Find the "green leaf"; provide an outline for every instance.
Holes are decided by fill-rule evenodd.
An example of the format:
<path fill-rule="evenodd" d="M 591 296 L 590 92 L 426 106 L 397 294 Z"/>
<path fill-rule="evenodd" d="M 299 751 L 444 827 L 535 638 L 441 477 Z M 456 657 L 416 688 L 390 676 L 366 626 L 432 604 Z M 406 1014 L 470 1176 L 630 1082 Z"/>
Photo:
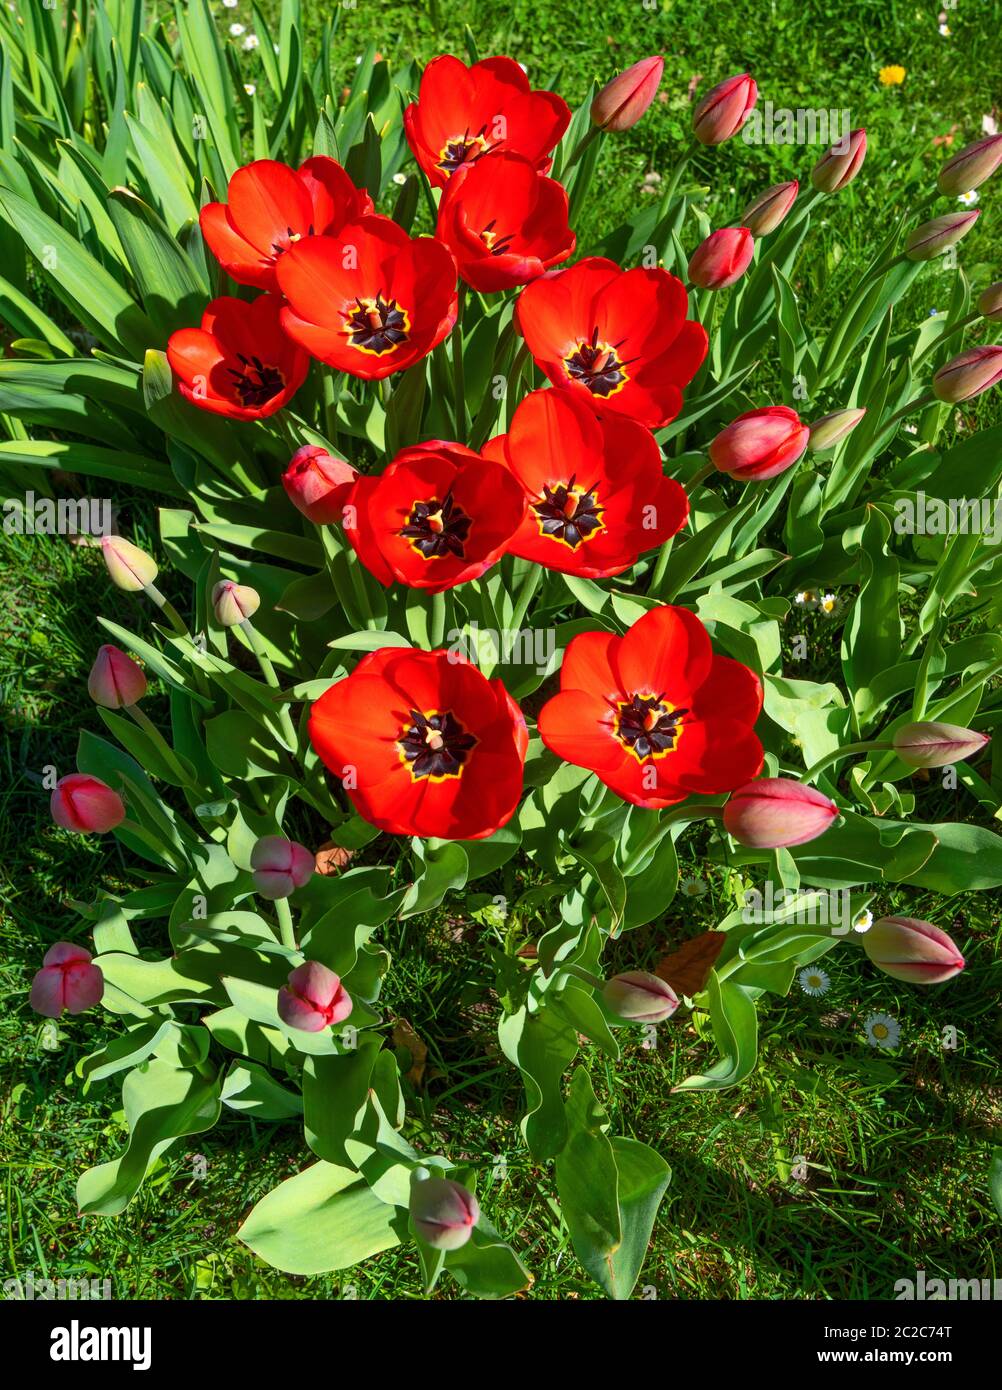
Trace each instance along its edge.
<path fill-rule="evenodd" d="M 209 288 L 154 210 L 127 189 L 115 188 L 109 196 L 109 211 L 142 298 L 143 306 L 163 341 L 176 329 L 198 325 L 209 294 Z"/>
<path fill-rule="evenodd" d="M 222 1087 L 221 1100 L 229 1108 L 246 1114 L 257 1121 L 274 1121 L 293 1118 L 303 1113 L 303 1099 L 279 1084 L 265 1068 L 254 1062 L 232 1062 Z"/>
<path fill-rule="evenodd" d="M 561 1151 L 566 1141 L 567 1127 L 559 1081 L 578 1050 L 577 1033 L 573 1026 L 554 1010 L 544 1007 L 533 1013 L 525 1007 L 501 1019 L 498 1025 L 499 1042 L 506 1057 L 521 1070 L 526 1097 L 526 1111 L 521 1127 L 531 1153 L 538 1162 L 551 1158 Z"/>

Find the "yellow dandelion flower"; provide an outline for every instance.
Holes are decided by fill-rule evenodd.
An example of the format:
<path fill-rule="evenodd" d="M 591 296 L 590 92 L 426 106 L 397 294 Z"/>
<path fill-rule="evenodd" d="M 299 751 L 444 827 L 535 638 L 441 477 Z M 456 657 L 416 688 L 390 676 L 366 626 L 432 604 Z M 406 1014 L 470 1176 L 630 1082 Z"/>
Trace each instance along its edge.
<path fill-rule="evenodd" d="M 879 79 L 882 85 L 900 85 L 904 81 L 906 74 L 906 70 L 903 66 L 897 65 L 890 65 L 882 68 L 879 73 Z"/>

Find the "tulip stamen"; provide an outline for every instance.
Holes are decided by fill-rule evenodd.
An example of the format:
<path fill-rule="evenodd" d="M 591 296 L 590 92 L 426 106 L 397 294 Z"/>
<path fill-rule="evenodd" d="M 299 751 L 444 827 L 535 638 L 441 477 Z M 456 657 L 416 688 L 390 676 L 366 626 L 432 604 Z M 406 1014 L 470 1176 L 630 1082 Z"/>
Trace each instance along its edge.
<path fill-rule="evenodd" d="M 683 719 L 690 711 L 685 707 L 676 709 L 666 702 L 664 695 L 634 693 L 630 700 L 618 703 L 615 727 L 616 734 L 629 751 L 641 762 L 661 757 L 677 748 Z"/>
<path fill-rule="evenodd" d="M 228 366 L 226 370 L 233 378 L 233 385 L 240 398 L 241 406 L 259 408 L 284 390 L 285 378 L 277 368 L 264 365 L 257 355 L 250 358 L 239 352 L 236 359 L 242 364 L 242 369 Z"/>
<path fill-rule="evenodd" d="M 562 542 L 574 550 L 593 535 L 605 529 L 602 518 L 604 509 L 597 500 L 597 483 L 587 487 L 577 486 L 574 475 L 565 483 L 552 483 L 544 486 L 542 499 L 532 504 L 541 535 Z"/>
<path fill-rule="evenodd" d="M 465 557 L 465 546 L 472 524 L 472 519 L 456 505 L 450 491 L 441 502 L 437 499 L 415 502 L 412 507 L 406 524 L 399 534 L 410 542 L 413 548 L 427 560 L 441 558 L 450 554 L 461 559 Z"/>
<path fill-rule="evenodd" d="M 461 136 L 454 136 L 448 139 L 439 151 L 439 158 L 435 165 L 440 171 L 451 177 L 458 169 L 477 160 L 492 147 L 486 137 L 487 126 L 485 124 L 478 133 L 471 138 L 468 127 Z"/>
<path fill-rule="evenodd" d="M 380 355 L 390 352 L 408 339 L 410 324 L 408 313 L 398 306 L 396 299 L 386 300 L 380 290 L 373 298 L 355 298 L 355 307 L 344 311 L 344 315 L 349 343 L 363 352 Z"/>
<path fill-rule="evenodd" d="M 415 781 L 426 778 L 436 782 L 459 777 L 470 754 L 479 741 L 475 736 L 466 732 L 462 724 L 450 711 L 425 713 L 413 709 L 408 712 L 412 723 L 405 728 L 397 742 L 404 762 Z"/>
<path fill-rule="evenodd" d="M 626 369 L 632 359 L 624 360 L 619 357 L 618 350 L 624 340 L 614 344 L 599 341 L 599 331 L 596 325 L 589 341 L 579 341 L 574 349 L 564 360 L 564 366 L 570 378 L 586 387 L 592 394 L 605 399 L 622 389 L 629 378 Z"/>

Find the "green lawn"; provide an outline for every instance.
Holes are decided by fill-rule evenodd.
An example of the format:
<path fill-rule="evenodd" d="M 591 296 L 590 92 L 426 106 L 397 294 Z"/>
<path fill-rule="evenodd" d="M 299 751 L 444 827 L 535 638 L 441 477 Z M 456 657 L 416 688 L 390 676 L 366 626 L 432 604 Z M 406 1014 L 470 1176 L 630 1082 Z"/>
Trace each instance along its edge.
<path fill-rule="evenodd" d="M 687 1016 L 660 1027 L 656 1048 L 628 1047 L 613 1090 L 602 1061 L 584 1052 L 616 1132 L 639 1136 L 662 1152 L 675 1170 L 639 1286 L 661 1298 L 884 1298 L 919 1266 L 934 1275 L 996 1276 L 999 1220 L 987 1193 L 990 1150 L 1001 1142 L 999 909 L 987 894 L 940 900 L 922 892 L 876 896 L 871 908 L 928 917 L 952 932 L 969 964 L 950 984 L 925 991 L 897 984 L 869 967 L 855 937 L 823 959 L 831 987 L 817 999 L 795 987 L 787 1000 L 759 1006 L 763 1035 L 758 1073 L 743 1087 L 715 1095 L 670 1095 L 670 1086 L 714 1057 Z M 148 613 L 108 584 L 99 557 L 57 538 L 1 538 L 0 669 L 5 737 L 0 848 L 3 1015 L 0 1038 L 7 1076 L 2 1135 L 6 1275 L 111 1277 L 116 1297 L 420 1298 L 417 1255 L 396 1249 L 340 1277 L 293 1279 L 263 1266 L 233 1236 L 253 1201 L 307 1162 L 299 1126 L 259 1127 L 228 1113 L 213 1132 L 173 1151 L 119 1219 L 77 1218 L 73 1185 L 80 1170 L 117 1152 L 125 1134 L 114 1079 L 84 1098 L 73 1065 L 115 1032 L 101 1012 L 48 1028 L 27 1008 L 26 988 L 46 946 L 58 938 L 86 939 L 86 926 L 65 902 L 123 882 L 130 868 L 108 844 L 71 836 L 50 824 L 40 777 L 47 764 L 69 771 L 78 726 L 98 726 L 84 683 L 100 635 L 93 615 L 146 624 Z M 954 150 L 979 134 L 999 69 L 1002 5 L 966 0 L 949 13 L 950 37 L 939 35 L 935 6 L 914 3 L 756 3 L 581 6 L 547 0 L 492 6 L 368 2 L 343 11 L 334 60 L 349 74 L 356 54 L 374 40 L 387 56 L 464 51 L 463 23 L 473 26 L 481 55 L 506 51 L 525 63 L 538 86 L 555 78 L 572 104 L 585 96 L 589 82 L 656 50 L 666 53 L 665 100 L 635 131 L 607 143 L 580 234 L 583 248 L 640 201 L 645 173 L 667 173 L 687 136 L 688 82 L 699 73 L 699 92 L 729 73 L 750 69 L 775 106 L 848 107 L 872 141 L 863 177 L 833 200 L 797 271 L 807 312 L 822 323 L 840 300 L 841 270 L 883 223 L 928 190 L 943 154 L 932 141 L 954 132 Z M 519 1139 L 520 1082 L 495 1047 L 496 1005 L 482 1000 L 492 933 L 459 898 L 437 914 L 380 929 L 394 960 L 384 996 L 387 1013 L 405 1018 L 428 1049 L 423 1078 L 408 1103 L 413 1142 L 478 1165 L 484 1209 L 538 1276 L 530 1297 L 595 1298 L 599 1293 L 579 1272 L 555 1203 L 552 1174 L 533 1168 Z M 736 142 L 699 156 L 693 171 L 715 226 L 734 221 L 749 198 L 767 184 L 806 174 L 819 151 Z M 705 857 L 705 841 L 689 833 L 683 872 L 707 885 L 703 897 L 678 896 L 666 920 L 631 934 L 611 957 L 617 968 L 653 964 L 664 951 L 712 926 L 734 905 L 735 879 Z M 978 288 L 999 277 L 1000 219 L 987 217 L 964 245 L 963 267 Z M 821 681 L 836 667 L 838 618 L 811 617 L 809 660 L 787 669 Z M 973 812 L 966 796 L 916 781 L 917 819 L 961 819 Z M 949 272 L 930 269 L 899 314 L 899 328 L 944 305 Z M 901 1022 L 902 1047 L 885 1054 L 867 1044 L 862 1023 L 877 1010 Z M 140 495 L 120 495 L 123 530 L 154 536 L 153 512 Z M 908 69 L 903 86 L 881 87 L 876 73 L 891 62 Z M 999 418 L 999 406 L 988 397 L 969 413 L 984 426 Z M 252 24 L 248 0 L 219 19 Z M 998 210 L 1001 188 L 989 184 L 981 205 Z M 780 389 L 777 364 L 762 364 L 763 380 Z M 166 706 L 151 698 L 148 713 L 161 724 Z M 957 1029 L 957 1049 L 942 1047 L 948 1027 Z M 318 23 L 328 6 L 306 0 Z"/>

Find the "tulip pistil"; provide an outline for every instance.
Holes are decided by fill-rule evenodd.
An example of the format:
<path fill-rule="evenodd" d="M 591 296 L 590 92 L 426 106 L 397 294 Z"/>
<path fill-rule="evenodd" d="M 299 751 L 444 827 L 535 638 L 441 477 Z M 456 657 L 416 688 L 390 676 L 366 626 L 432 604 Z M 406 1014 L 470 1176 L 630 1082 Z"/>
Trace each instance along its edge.
<path fill-rule="evenodd" d="M 379 291 L 373 299 L 356 298 L 355 307 L 345 312 L 346 328 L 350 344 L 364 352 L 379 355 L 392 351 L 408 339 L 410 323 L 406 311 L 399 307 L 395 298 L 387 301 Z"/>
<path fill-rule="evenodd" d="M 280 393 L 285 387 L 285 378 L 277 368 L 264 365 L 258 356 L 248 357 L 239 352 L 236 359 L 242 364 L 243 370 L 233 367 L 227 367 L 227 371 L 233 378 L 233 385 L 244 407 L 259 408 Z"/>
<path fill-rule="evenodd" d="M 456 504 L 450 491 L 443 501 L 432 499 L 414 503 L 405 526 L 400 530 L 400 535 L 408 539 L 415 550 L 428 560 L 440 558 L 449 554 L 463 559 L 472 521 Z"/>
<path fill-rule="evenodd" d="M 459 777 L 470 753 L 479 741 L 475 736 L 466 732 L 463 726 L 450 711 L 425 713 L 413 709 L 409 711 L 411 722 L 404 730 L 398 742 L 402 757 L 414 780 L 427 778 L 436 781 Z"/>
<path fill-rule="evenodd" d="M 436 166 L 440 171 L 449 177 L 463 166 L 474 162 L 491 148 L 486 138 L 486 124 L 477 135 L 470 136 L 468 129 L 460 136 L 452 136 L 441 148 Z"/>
<path fill-rule="evenodd" d="M 687 708 L 674 709 L 666 703 L 663 695 L 656 695 L 635 693 L 630 700 L 619 703 L 615 731 L 622 743 L 641 761 L 661 756 L 677 747 L 680 735 L 682 717 L 690 712 Z"/>
<path fill-rule="evenodd" d="M 542 499 L 533 505 L 541 535 L 560 541 L 575 549 L 594 534 L 605 529 L 602 517 L 604 508 L 598 502 L 595 484 L 588 487 L 576 486 L 574 476 L 566 483 L 544 485 Z"/>
<path fill-rule="evenodd" d="M 595 327 L 590 341 L 578 343 L 574 351 L 564 359 L 564 366 L 571 379 L 585 386 L 591 393 L 604 399 L 616 393 L 624 387 L 628 379 L 625 368 L 629 364 L 618 356 L 618 349 L 622 343 L 612 345 L 599 341 L 598 328 Z"/>

